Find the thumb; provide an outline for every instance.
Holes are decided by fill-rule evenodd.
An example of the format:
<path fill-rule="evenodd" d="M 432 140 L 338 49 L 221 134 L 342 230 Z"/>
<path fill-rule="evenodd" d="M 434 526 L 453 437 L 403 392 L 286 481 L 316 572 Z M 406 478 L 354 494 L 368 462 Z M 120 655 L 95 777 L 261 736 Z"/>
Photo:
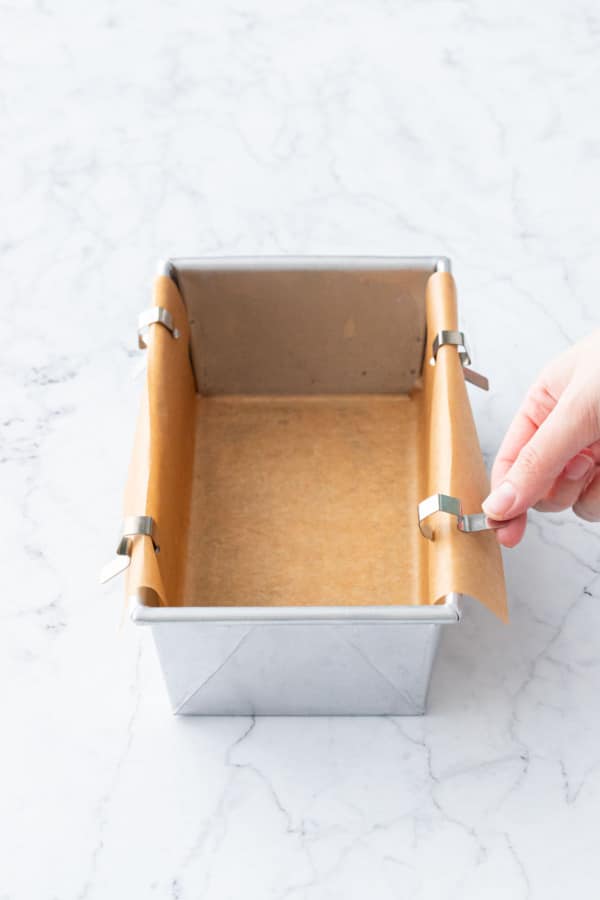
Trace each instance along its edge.
<path fill-rule="evenodd" d="M 503 479 L 482 504 L 484 512 L 491 518 L 502 520 L 510 519 L 525 512 L 543 498 L 570 460 L 595 439 L 591 425 L 591 417 L 585 413 L 585 407 L 580 398 L 565 393 L 552 411 L 521 449 L 512 465 L 506 472 Z"/>

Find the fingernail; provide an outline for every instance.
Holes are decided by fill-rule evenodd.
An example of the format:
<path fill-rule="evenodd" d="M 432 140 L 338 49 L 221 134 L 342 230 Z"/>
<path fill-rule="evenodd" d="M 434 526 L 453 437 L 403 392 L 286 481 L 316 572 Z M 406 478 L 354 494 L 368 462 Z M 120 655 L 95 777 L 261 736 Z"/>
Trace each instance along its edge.
<path fill-rule="evenodd" d="M 485 513 L 492 518 L 501 519 L 507 517 L 515 503 L 517 498 L 515 489 L 509 482 L 505 481 L 498 486 L 483 502 L 482 507 Z"/>
<path fill-rule="evenodd" d="M 569 480 L 578 481 L 585 477 L 590 471 L 594 464 L 594 461 L 588 456 L 584 454 L 579 454 L 571 460 L 564 469 L 564 475 Z"/>

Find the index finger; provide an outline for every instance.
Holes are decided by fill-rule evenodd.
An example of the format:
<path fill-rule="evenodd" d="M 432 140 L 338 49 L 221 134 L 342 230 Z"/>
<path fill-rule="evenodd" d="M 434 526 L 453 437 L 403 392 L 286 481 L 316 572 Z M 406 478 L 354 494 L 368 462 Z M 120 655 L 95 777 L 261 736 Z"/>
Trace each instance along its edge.
<path fill-rule="evenodd" d="M 492 490 L 501 482 L 514 463 L 520 451 L 528 442 L 556 405 L 556 398 L 544 385 L 537 383 L 529 392 L 511 423 L 503 440 L 492 468 L 491 479 Z M 522 513 L 506 523 L 496 533 L 498 541 L 506 547 L 512 547 L 519 543 L 524 534 L 527 520 L 527 513 Z"/>
<path fill-rule="evenodd" d="M 491 478 L 492 490 L 498 485 L 515 462 L 520 451 L 529 441 L 556 406 L 557 399 L 544 384 L 536 383 L 530 390 L 510 425 L 502 442 L 492 469 Z"/>

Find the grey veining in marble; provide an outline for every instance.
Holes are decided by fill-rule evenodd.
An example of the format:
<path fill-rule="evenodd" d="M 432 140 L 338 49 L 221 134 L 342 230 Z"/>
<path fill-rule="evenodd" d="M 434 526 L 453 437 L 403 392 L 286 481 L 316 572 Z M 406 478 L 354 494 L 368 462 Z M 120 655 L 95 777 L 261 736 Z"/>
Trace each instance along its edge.
<path fill-rule="evenodd" d="M 512 622 L 504 628 L 481 608 L 469 608 L 461 626 L 447 630 L 432 684 L 429 715 L 422 719 L 176 720 L 171 717 L 149 634 L 121 623 L 121 584 L 98 590 L 95 575 L 113 546 L 139 388 L 133 381 L 136 314 L 146 303 L 156 259 L 171 255 L 279 253 L 445 253 L 454 260 L 462 313 L 477 364 L 492 380 L 490 396 L 472 395 L 484 452 L 489 462 L 527 385 L 544 361 L 598 324 L 600 141 L 600 14 L 592 2 L 361 2 L 95 3 L 41 1 L 4 4 L 0 32 L 2 159 L 0 473 L 2 519 L 0 897 L 12 900 L 92 900 L 109 897 L 204 898 L 494 900 L 596 895 L 600 870 L 597 837 L 600 802 L 600 530 L 569 515 L 533 516 L 523 545 L 506 555 Z"/>

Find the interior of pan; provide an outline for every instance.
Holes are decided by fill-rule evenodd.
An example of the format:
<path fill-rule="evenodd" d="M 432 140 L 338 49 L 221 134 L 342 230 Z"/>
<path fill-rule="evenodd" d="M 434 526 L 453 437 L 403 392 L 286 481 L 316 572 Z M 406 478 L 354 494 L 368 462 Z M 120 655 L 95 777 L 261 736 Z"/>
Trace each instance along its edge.
<path fill-rule="evenodd" d="M 425 286 L 435 266 L 431 261 L 287 261 L 247 261 L 228 264 L 174 260 L 170 271 L 181 292 L 189 318 L 192 362 L 196 384 L 195 437 L 188 536 L 179 604 L 204 606 L 383 605 L 414 604 L 425 596 L 426 550 L 417 526 L 416 506 L 423 494 L 424 442 L 420 380 L 425 342 Z"/>

